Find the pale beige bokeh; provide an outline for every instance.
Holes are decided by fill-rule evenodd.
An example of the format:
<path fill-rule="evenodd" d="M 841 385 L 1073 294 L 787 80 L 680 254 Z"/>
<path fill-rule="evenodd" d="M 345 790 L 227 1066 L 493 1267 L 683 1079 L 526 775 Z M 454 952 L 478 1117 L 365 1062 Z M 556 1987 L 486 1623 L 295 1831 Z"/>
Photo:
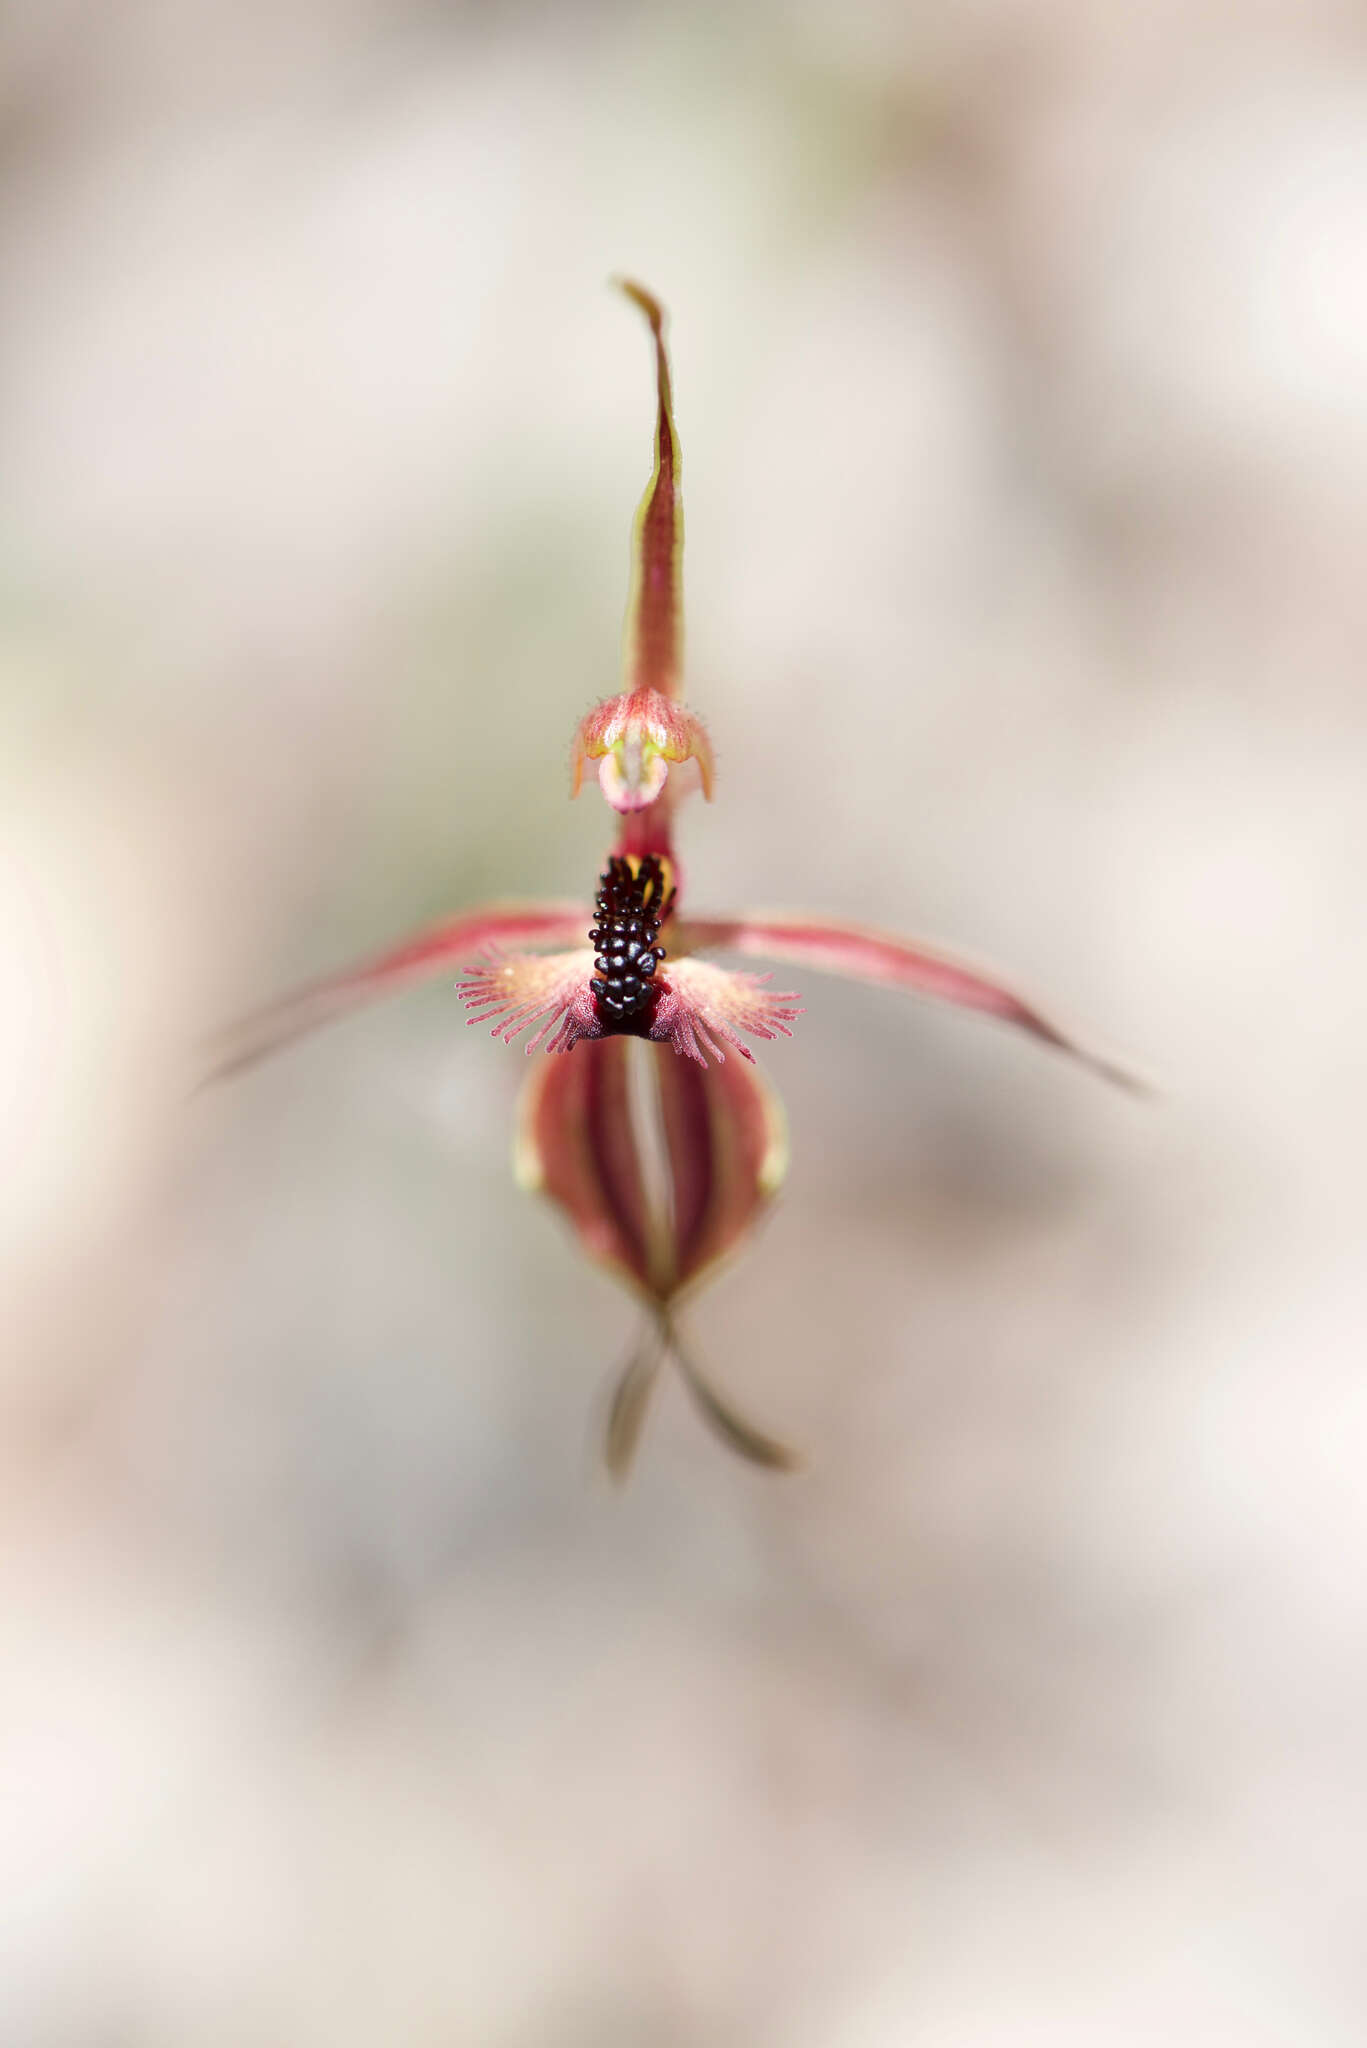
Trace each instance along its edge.
<path fill-rule="evenodd" d="M 1357 10 L 1325 0 L 1073 5 L 470 8 L 18 2 L 0 16 L 0 797 L 0 1499 L 0 2040 L 17 2048 L 628 2047 L 975 2048 L 1360 2042 L 1367 1671 L 1363 886 L 1367 779 L 1367 48 Z M 641 328 L 604 280 L 639 273 L 671 306 L 686 499 L 690 693 L 718 747 L 717 801 L 684 821 L 693 902 L 826 908 L 920 932 L 992 962 L 1163 1091 L 1143 1106 L 984 1022 L 805 977 L 799 1035 L 766 1057 L 793 1123 L 792 1178 L 763 1239 L 695 1312 L 695 1343 L 749 1413 L 812 1450 L 811 1474 L 777 1482 L 730 1461 L 671 1390 L 624 1497 L 595 1478 L 591 1438 L 632 1314 L 507 1173 L 519 1056 L 470 1031 L 444 986 L 353 1022 L 224 1091 L 194 1098 L 195 1046 L 223 1018 L 434 913 L 498 893 L 590 894 L 608 826 L 597 792 L 565 800 L 574 720 L 614 684 L 629 521 L 648 466 L 651 367 Z"/>

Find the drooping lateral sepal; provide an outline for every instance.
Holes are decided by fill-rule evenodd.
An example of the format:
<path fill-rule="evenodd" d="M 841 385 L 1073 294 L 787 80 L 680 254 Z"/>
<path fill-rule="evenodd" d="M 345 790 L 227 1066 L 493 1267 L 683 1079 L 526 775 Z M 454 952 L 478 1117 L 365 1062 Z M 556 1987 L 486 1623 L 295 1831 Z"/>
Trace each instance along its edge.
<path fill-rule="evenodd" d="M 666 1328 L 660 1316 L 652 1313 L 638 1336 L 637 1343 L 613 1385 L 609 1400 L 603 1439 L 603 1460 L 610 1477 L 618 1483 L 624 1482 L 633 1463 L 645 1419 L 660 1378 L 666 1354 Z"/>
<path fill-rule="evenodd" d="M 685 1385 L 697 1409 L 709 1427 L 730 1449 L 749 1462 L 772 1471 L 795 1472 L 803 1469 L 805 1461 L 801 1453 L 764 1432 L 744 1418 L 729 1397 L 723 1396 L 671 1330 L 671 1351 Z"/>
<path fill-rule="evenodd" d="M 619 1484 L 626 1479 L 634 1460 L 644 1423 L 667 1359 L 673 1358 L 688 1395 L 705 1423 L 725 1445 L 747 1461 L 767 1470 L 789 1472 L 801 1470 L 805 1462 L 800 1453 L 753 1425 L 701 1369 L 667 1312 L 651 1316 L 639 1335 L 637 1343 L 612 1388 L 604 1433 L 603 1458 L 610 1477 Z"/>

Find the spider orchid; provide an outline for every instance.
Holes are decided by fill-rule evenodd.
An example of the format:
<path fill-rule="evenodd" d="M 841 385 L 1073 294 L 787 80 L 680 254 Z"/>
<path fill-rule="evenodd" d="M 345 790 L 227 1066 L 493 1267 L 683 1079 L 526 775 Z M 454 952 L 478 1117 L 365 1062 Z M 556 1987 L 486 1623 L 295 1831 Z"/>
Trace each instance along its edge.
<path fill-rule="evenodd" d="M 589 762 L 616 818 L 616 835 L 591 916 L 581 901 L 495 904 L 461 913 L 370 961 L 301 991 L 229 1033 L 217 1049 L 217 1073 L 233 1072 L 309 1030 L 371 1000 L 459 967 L 463 1003 L 506 1044 L 535 1025 L 526 1051 L 546 1050 L 522 1091 L 514 1150 L 517 1181 L 561 1207 L 585 1251 L 639 1299 L 646 1313 L 641 1337 L 614 1390 L 607 1421 L 605 1459 L 615 1477 L 626 1473 L 661 1365 L 671 1356 L 705 1419 L 735 1449 L 762 1466 L 791 1467 L 795 1455 L 742 1419 L 704 1377 L 680 1338 L 678 1308 L 750 1234 L 781 1186 L 788 1156 L 783 1108 L 745 1041 L 788 1036 L 799 1013 L 793 994 L 771 990 L 767 977 L 725 968 L 700 956 L 714 950 L 753 955 L 931 996 L 1008 1021 L 1122 1083 L 1128 1077 L 1084 1052 L 998 980 L 895 935 L 821 916 L 751 914 L 685 915 L 673 834 L 676 803 L 695 784 L 711 799 L 714 761 L 703 723 L 681 703 L 681 561 L 683 530 L 679 453 L 661 306 L 641 285 L 621 283 L 652 331 L 657 390 L 653 471 L 635 520 L 623 690 L 583 717 L 571 747 L 571 794 L 578 794 Z"/>

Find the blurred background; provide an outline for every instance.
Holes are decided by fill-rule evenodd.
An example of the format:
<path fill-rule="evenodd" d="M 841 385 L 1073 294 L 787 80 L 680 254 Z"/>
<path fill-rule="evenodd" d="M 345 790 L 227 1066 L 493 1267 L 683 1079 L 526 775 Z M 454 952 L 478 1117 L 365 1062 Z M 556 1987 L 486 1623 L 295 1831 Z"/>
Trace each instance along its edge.
<path fill-rule="evenodd" d="M 21 2048 L 851 2047 L 1360 2042 L 1367 1658 L 1362 885 L 1367 761 L 1367 29 L 1347 0 L 992 0 L 489 7 L 410 0 L 10 0 L 0 14 L 0 1815 L 0 2041 Z M 1144 1106 L 985 1022 L 802 974 L 800 1033 L 766 1058 L 793 1122 L 792 1177 L 761 1242 L 695 1310 L 694 1343 L 743 1408 L 813 1454 L 808 1476 L 776 1482 L 726 1456 L 671 1386 L 620 1498 L 594 1472 L 605 1382 L 632 1339 L 633 1312 L 508 1176 L 511 1107 L 524 1069 L 436 986 L 338 1028 L 224 1090 L 189 1100 L 196 1048 L 211 1026 L 432 916 L 494 894 L 588 894 L 609 835 L 598 797 L 566 802 L 566 748 L 579 713 L 615 687 L 630 519 L 650 464 L 647 338 L 604 280 L 626 269 L 670 305 L 686 488 L 690 695 L 718 745 L 718 801 L 683 820 L 693 905 L 817 907 L 894 925 L 984 958 L 1163 1088 Z"/>

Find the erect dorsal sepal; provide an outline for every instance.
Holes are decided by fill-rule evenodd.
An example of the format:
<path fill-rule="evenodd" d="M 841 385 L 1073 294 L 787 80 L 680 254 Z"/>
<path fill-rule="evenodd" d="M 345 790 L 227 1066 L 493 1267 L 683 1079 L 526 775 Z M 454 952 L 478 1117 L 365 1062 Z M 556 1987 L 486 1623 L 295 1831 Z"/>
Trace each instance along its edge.
<path fill-rule="evenodd" d="M 630 587 L 624 636 L 624 689 L 586 714 L 577 731 L 571 757 L 572 795 L 580 793 L 585 760 L 597 761 L 600 786 L 608 802 L 621 814 L 644 810 L 663 797 L 671 767 L 696 760 L 704 796 L 711 798 L 713 771 L 712 752 L 701 721 L 678 702 L 682 687 L 682 563 L 683 529 L 679 444 L 673 417 L 670 368 L 664 337 L 664 313 L 656 298 L 637 283 L 619 279 L 622 290 L 645 315 L 653 337 L 656 363 L 657 407 L 653 470 L 637 513 L 632 538 Z"/>

